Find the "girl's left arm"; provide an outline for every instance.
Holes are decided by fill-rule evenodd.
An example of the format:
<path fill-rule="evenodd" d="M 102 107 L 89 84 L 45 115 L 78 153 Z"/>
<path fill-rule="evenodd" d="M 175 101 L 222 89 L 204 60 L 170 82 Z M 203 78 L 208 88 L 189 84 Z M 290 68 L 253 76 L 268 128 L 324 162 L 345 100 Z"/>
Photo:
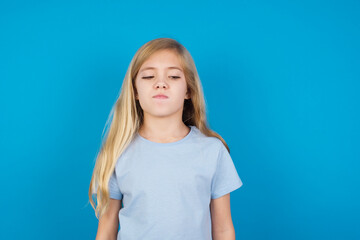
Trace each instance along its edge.
<path fill-rule="evenodd" d="M 227 194 L 221 197 L 215 199 L 211 199 L 210 206 L 212 225 L 212 239 L 215 240 L 235 240 L 235 232 L 232 220 L 230 206 L 230 193 Z"/>

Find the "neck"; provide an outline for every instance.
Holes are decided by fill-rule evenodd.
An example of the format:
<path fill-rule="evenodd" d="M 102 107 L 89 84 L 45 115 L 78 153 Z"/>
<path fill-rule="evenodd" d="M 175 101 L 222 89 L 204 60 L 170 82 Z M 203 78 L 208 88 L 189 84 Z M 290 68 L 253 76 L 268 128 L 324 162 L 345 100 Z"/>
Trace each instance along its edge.
<path fill-rule="evenodd" d="M 190 132 L 190 128 L 185 125 L 182 121 L 175 121 L 168 118 L 144 118 L 144 122 L 140 127 L 138 133 L 143 137 L 150 140 L 151 139 L 157 141 L 170 141 L 180 139 L 186 136 Z"/>

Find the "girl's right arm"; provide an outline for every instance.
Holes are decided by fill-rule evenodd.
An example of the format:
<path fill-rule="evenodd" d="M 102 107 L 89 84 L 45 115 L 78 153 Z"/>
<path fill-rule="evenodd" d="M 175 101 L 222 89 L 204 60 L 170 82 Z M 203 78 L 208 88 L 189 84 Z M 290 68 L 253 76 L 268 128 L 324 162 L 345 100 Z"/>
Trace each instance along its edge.
<path fill-rule="evenodd" d="M 107 211 L 101 216 L 99 220 L 98 229 L 96 237 L 96 240 L 116 240 L 118 231 L 119 223 L 118 214 L 120 210 L 121 206 L 121 200 L 111 199 L 110 197 L 109 201 L 109 205 Z"/>

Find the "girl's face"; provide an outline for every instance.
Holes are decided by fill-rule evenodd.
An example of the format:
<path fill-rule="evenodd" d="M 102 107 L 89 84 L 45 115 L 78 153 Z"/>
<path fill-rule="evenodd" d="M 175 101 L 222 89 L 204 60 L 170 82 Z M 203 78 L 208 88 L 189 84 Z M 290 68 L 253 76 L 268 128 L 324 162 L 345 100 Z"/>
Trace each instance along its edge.
<path fill-rule="evenodd" d="M 189 94 L 187 92 L 187 85 L 183 71 L 180 65 L 180 62 L 175 52 L 171 50 L 159 50 L 150 56 L 142 65 L 135 80 L 135 86 L 137 90 L 136 100 L 137 98 L 144 112 L 144 115 L 149 114 L 158 117 L 164 117 L 176 114 L 182 115 L 184 100 L 190 98 Z M 156 97 L 156 95 L 166 95 L 163 97 Z"/>

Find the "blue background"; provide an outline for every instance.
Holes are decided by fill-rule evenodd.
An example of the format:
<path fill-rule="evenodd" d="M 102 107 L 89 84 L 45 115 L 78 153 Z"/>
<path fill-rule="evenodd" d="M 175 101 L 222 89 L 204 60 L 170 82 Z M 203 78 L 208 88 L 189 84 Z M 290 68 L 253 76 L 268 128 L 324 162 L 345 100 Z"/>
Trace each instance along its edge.
<path fill-rule="evenodd" d="M 360 39 L 360 3 L 356 1 L 278 1 L 139 1 L 130 3 L 122 1 L 9 1 L 0 3 L 0 96 L 1 118 L 0 122 L 1 170 L 1 239 L 95 239 L 98 221 L 88 201 L 88 189 L 91 175 L 106 119 L 115 101 L 127 68 L 137 49 L 146 42 L 159 37 L 175 38 L 189 50 L 194 59 L 203 85 L 211 128 L 223 136 L 231 150 L 231 155 L 244 185 L 231 194 L 231 209 L 237 239 L 360 239 L 360 179 L 359 121 Z"/>

